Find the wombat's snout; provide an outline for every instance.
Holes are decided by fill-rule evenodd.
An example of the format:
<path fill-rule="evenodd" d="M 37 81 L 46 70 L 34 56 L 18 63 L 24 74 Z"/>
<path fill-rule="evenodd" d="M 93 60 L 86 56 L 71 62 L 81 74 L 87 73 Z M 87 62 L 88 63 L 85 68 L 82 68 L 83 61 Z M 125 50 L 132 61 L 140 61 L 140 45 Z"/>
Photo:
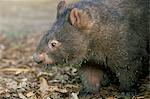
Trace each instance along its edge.
<path fill-rule="evenodd" d="M 39 54 L 35 53 L 33 55 L 33 59 L 36 63 L 40 64 L 38 63 L 43 63 L 44 59 L 44 55 L 43 54 Z"/>
<path fill-rule="evenodd" d="M 36 63 L 40 64 L 41 63 L 48 64 L 52 64 L 53 63 L 52 59 L 51 59 L 44 53 L 39 54 L 35 53 L 33 55 L 33 59 Z"/>

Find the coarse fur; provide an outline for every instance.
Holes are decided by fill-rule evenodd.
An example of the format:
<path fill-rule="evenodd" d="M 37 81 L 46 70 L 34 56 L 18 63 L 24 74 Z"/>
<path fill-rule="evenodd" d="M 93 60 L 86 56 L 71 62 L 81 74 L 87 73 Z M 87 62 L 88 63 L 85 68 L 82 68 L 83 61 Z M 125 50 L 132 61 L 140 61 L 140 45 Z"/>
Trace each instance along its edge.
<path fill-rule="evenodd" d="M 108 68 L 112 73 L 114 73 L 119 80 L 120 85 L 120 89 L 124 91 L 131 91 L 136 84 L 139 77 L 143 73 L 142 68 L 148 71 L 149 51 L 149 31 L 148 10 L 149 0 L 84 0 L 71 4 L 67 5 L 64 3 L 59 4 L 57 12 L 57 18 L 51 29 L 45 34 L 41 40 L 39 45 L 37 48 L 36 53 L 46 53 L 47 57 L 54 62 L 50 65 L 61 64 L 66 64 L 78 66 L 80 63 L 83 76 L 85 76 L 81 78 L 86 78 L 86 76 L 90 78 L 86 72 L 90 72 L 91 74 L 91 81 L 88 79 L 84 79 L 83 83 L 87 88 L 92 90 L 87 90 L 93 92 L 98 90 L 100 86 L 100 81 L 105 80 L 103 77 Z M 55 51 L 51 51 L 48 46 L 49 42 L 54 40 L 58 41 L 62 44 Z M 84 65 L 84 61 L 91 62 L 97 65 L 95 66 L 93 65 L 91 69 L 91 63 L 89 66 L 89 71 L 87 63 L 87 68 L 82 68 Z M 96 70 L 98 64 L 98 66 L 106 69 L 99 70 L 99 74 Z M 95 84 L 98 83 L 97 87 L 89 84 Z M 84 81 L 88 81 L 88 84 L 85 84 Z M 93 83 L 92 79 L 96 79 L 94 81 Z M 94 75 L 94 71 L 96 71 Z M 109 73 L 106 74 L 109 75 Z"/>

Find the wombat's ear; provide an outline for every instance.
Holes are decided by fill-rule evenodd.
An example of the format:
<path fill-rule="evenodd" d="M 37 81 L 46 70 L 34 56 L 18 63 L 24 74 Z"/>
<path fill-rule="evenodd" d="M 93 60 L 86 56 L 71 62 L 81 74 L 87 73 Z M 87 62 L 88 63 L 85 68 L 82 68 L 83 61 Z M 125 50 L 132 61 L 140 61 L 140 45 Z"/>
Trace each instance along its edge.
<path fill-rule="evenodd" d="M 69 18 L 72 25 L 81 29 L 86 29 L 91 27 L 92 25 L 91 24 L 93 23 L 91 19 L 89 14 L 85 11 L 81 9 L 75 8 L 73 8 L 70 13 L 70 14 Z"/>
<path fill-rule="evenodd" d="M 66 6 L 66 1 L 64 0 L 62 0 L 58 3 L 57 8 L 57 19 L 61 13 L 63 13 L 64 10 Z"/>

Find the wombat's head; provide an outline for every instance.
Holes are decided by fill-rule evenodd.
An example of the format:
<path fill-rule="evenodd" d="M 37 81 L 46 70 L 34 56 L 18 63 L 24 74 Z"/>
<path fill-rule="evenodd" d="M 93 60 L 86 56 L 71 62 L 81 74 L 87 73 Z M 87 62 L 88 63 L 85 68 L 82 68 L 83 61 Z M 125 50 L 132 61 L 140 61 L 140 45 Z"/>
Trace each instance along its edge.
<path fill-rule="evenodd" d="M 33 56 L 34 60 L 38 63 L 49 64 L 63 64 L 67 63 L 71 64 L 75 64 L 79 62 L 85 58 L 87 53 L 88 48 L 88 44 L 89 40 L 85 38 L 87 36 L 82 34 L 85 33 L 89 31 L 92 26 L 92 22 L 91 22 L 89 13 L 71 5 L 69 5 L 67 6 L 64 1 L 62 1 L 58 4 L 57 9 L 57 17 L 56 21 L 53 25 L 51 29 L 44 35 L 40 42 L 34 55 Z"/>

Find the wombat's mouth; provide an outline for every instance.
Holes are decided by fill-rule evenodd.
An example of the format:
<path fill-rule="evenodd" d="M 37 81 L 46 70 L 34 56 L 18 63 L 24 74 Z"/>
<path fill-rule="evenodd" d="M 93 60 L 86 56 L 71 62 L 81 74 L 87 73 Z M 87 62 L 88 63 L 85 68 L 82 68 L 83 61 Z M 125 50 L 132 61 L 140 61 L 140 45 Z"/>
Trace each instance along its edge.
<path fill-rule="evenodd" d="M 54 63 L 52 59 L 48 57 L 49 56 L 45 53 L 41 53 L 41 54 L 34 53 L 33 55 L 33 59 L 36 63 L 41 64 L 46 64 L 50 65 Z"/>
<path fill-rule="evenodd" d="M 42 64 L 42 69 L 44 67 L 45 70 L 50 69 L 54 66 L 50 64 Z"/>
<path fill-rule="evenodd" d="M 33 55 L 33 59 L 37 64 L 41 64 L 43 61 L 39 56 L 38 54 L 34 53 Z"/>

